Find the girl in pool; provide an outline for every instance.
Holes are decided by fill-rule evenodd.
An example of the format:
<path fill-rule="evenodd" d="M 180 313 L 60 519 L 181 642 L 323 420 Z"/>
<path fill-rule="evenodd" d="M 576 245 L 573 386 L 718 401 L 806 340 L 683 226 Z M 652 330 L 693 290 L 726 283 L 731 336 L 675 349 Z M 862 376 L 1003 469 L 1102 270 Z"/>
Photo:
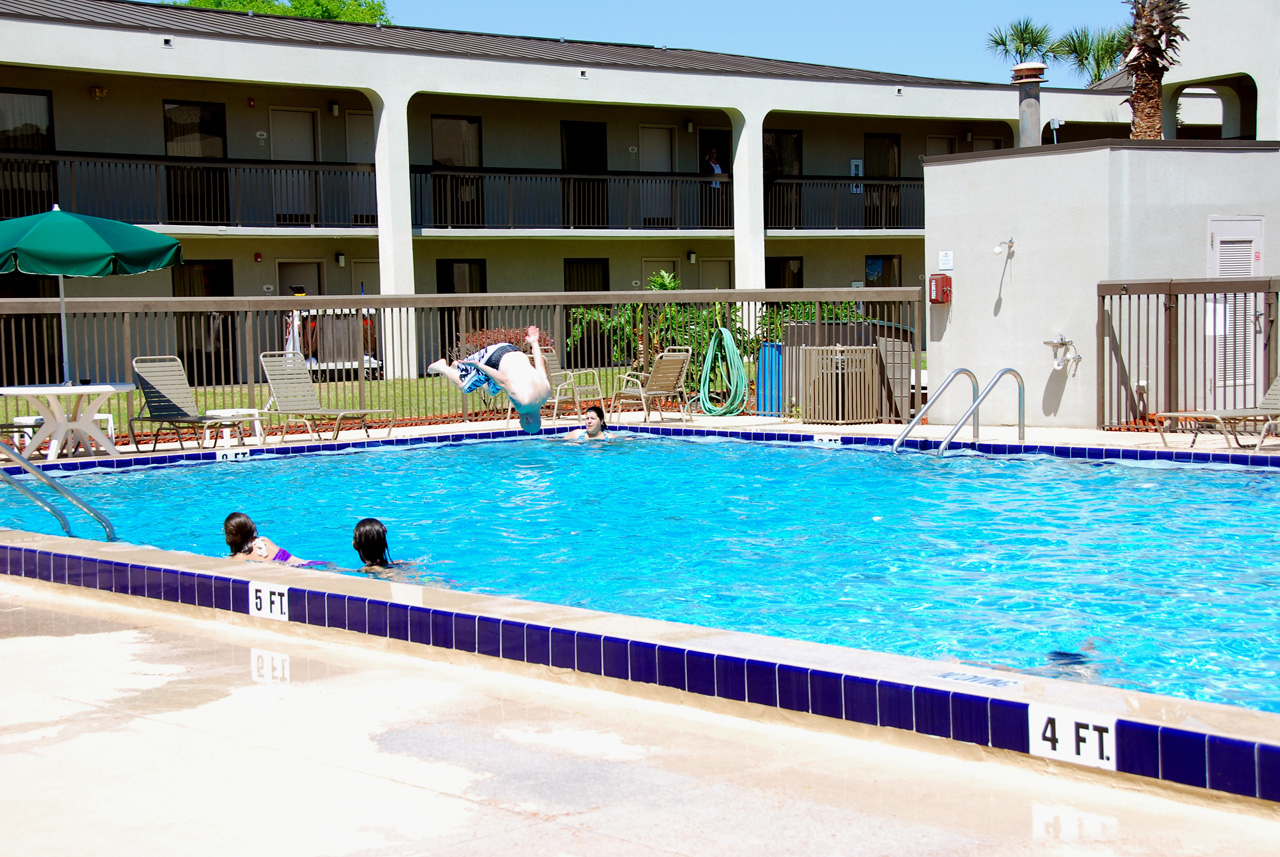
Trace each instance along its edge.
<path fill-rule="evenodd" d="M 588 408 L 584 421 L 586 427 L 566 434 L 566 440 L 594 440 L 609 439 L 614 436 L 608 431 L 608 427 L 605 422 L 603 409 L 599 406 L 594 405 Z"/>
<path fill-rule="evenodd" d="M 353 533 L 352 547 L 356 550 L 364 566 L 361 570 L 367 572 L 381 571 L 395 564 L 388 557 L 387 528 L 378 519 L 366 518 L 358 522 Z"/>
<path fill-rule="evenodd" d="M 257 534 L 256 524 L 246 515 L 239 512 L 233 512 L 224 520 L 224 537 L 230 551 L 231 558 L 238 561 L 275 562 L 295 566 L 309 565 L 309 561 L 294 556 L 268 539 Z"/>

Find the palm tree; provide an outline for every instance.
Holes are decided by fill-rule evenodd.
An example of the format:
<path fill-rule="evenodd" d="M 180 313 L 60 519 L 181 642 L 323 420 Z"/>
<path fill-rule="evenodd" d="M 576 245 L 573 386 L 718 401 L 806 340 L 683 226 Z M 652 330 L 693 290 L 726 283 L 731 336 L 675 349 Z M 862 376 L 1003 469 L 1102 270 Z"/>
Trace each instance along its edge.
<path fill-rule="evenodd" d="M 1034 58 L 1043 62 L 1052 57 L 1052 40 L 1050 26 L 1036 24 L 1029 17 L 1012 22 L 1006 30 L 998 26 L 987 35 L 987 49 L 1002 59 L 1013 59 L 1017 63 L 1026 62 Z"/>
<path fill-rule="evenodd" d="M 1131 139 L 1162 139 L 1162 82 L 1165 72 L 1175 63 L 1180 41 L 1186 38 L 1178 23 L 1185 20 L 1186 0 L 1128 0 L 1133 12 L 1133 24 L 1123 65 L 1133 78 L 1133 91 L 1129 100 L 1133 114 Z"/>
<path fill-rule="evenodd" d="M 1119 26 L 1114 28 L 1092 31 L 1085 27 L 1077 27 L 1055 41 L 1050 50 L 1054 58 L 1066 63 L 1090 85 L 1098 83 L 1116 70 L 1127 50 L 1130 32 L 1127 27 Z"/>

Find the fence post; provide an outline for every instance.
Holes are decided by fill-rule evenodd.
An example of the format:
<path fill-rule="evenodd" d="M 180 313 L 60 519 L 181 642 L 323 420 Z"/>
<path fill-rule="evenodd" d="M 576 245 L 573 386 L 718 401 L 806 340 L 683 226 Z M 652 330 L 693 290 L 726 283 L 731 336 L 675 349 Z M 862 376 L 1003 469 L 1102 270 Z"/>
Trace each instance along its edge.
<path fill-rule="evenodd" d="M 1276 327 L 1277 303 L 1276 287 L 1280 285 L 1280 281 L 1273 279 L 1271 283 L 1271 290 L 1265 296 L 1266 307 L 1265 326 L 1263 333 L 1264 349 L 1264 358 L 1267 369 L 1266 383 L 1268 388 L 1277 375 L 1278 368 L 1278 354 L 1274 344 Z"/>
<path fill-rule="evenodd" d="M 1179 368 L 1179 354 L 1178 343 L 1180 326 L 1179 321 L 1179 299 L 1170 286 L 1165 296 L 1165 336 L 1164 341 L 1166 376 L 1165 380 L 1166 390 L 1166 404 L 1161 410 L 1171 412 L 1180 411 L 1180 392 L 1178 388 Z"/>

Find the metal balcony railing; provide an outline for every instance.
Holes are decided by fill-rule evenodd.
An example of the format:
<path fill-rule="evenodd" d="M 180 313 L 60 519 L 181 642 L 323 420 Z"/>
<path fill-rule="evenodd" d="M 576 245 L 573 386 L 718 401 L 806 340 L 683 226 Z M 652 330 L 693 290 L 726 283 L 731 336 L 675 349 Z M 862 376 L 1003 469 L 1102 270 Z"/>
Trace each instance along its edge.
<path fill-rule="evenodd" d="M 806 177 L 774 177 L 765 182 L 765 224 L 767 229 L 924 229 L 924 194 L 923 179 L 899 178 Z"/>
<path fill-rule="evenodd" d="M 421 229 L 560 229 L 573 228 L 638 230 L 733 229 L 732 177 L 673 174 L 638 173 L 576 174 L 564 172 L 490 168 L 432 168 L 412 168 L 413 227 Z"/>
<path fill-rule="evenodd" d="M 0 220 L 49 210 L 55 202 L 68 211 L 136 223 L 256 227 L 298 226 L 337 227 L 376 227 L 376 202 L 373 165 L 354 164 L 166 158 L 67 153 L 4 153 L 0 158 Z"/>

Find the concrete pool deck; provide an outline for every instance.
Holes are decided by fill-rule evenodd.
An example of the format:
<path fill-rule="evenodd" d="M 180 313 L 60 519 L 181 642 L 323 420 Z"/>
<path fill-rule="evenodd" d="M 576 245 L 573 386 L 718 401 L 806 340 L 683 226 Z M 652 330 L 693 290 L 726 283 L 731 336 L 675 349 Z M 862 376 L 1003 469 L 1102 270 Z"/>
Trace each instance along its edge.
<path fill-rule="evenodd" d="M 147 606 L 126 605 L 40 581 L 0 577 L 0 780 L 5 854 L 76 854 L 504 855 L 526 853 L 569 855 L 911 854 L 916 855 L 1267 855 L 1280 839 L 1280 817 L 1269 808 L 1123 787 L 1055 764 L 975 764 L 966 758 L 717 713 L 496 671 L 182 616 Z"/>
<path fill-rule="evenodd" d="M 265 566 L 259 570 L 218 559 L 3 530 L 0 551 L 11 582 L 106 605 L 165 616 L 167 621 L 229 626 L 231 632 L 261 632 L 300 645 L 325 645 L 368 654 L 492 674 L 493 682 L 522 681 L 575 691 L 618 698 L 607 705 L 658 705 L 698 717 L 729 717 L 740 727 L 786 729 L 940 759 L 952 764 L 1031 771 L 1046 781 L 1084 783 L 1113 794 L 1146 794 L 1180 818 L 1183 804 L 1272 825 L 1280 822 L 1280 719 L 1275 715 L 1059 681 L 1019 680 L 966 667 L 960 677 L 946 664 L 684 626 L 330 574 Z M 1103 741 L 1112 774 L 1034 758 L 1039 707 L 1060 717 L 1104 714 L 1091 722 Z M 1075 832 L 991 848 L 962 841 L 914 850 L 903 841 L 845 853 L 1024 853 L 1049 839 L 1072 854 L 1100 828 L 1096 818 L 1045 815 L 1058 805 L 1040 800 L 1032 804 L 1032 827 Z M 761 440 L 765 431 L 782 437 L 896 437 L 899 426 L 812 426 L 750 417 L 656 424 L 667 427 L 729 430 Z M 1137 451 L 1162 449 L 1158 435 L 1030 429 L 1025 443 Z M 500 421 L 397 431 L 396 438 L 433 434 L 444 439 L 503 430 Z M 252 617 L 249 592 L 288 594 L 285 615 Z M 1126 851 L 1103 845 L 1097 853 L 1220 853 L 1216 846 L 1180 851 L 1168 844 L 1149 852 L 1142 836 Z M 585 853 L 687 853 L 643 838 L 626 847 L 666 848 L 668 852 L 594 846 Z M 910 786 L 931 796 L 954 776 L 926 771 Z M 262 648 L 255 661 L 262 676 L 282 675 L 278 650 Z M 817 839 L 797 850 L 773 839 L 771 851 L 841 853 Z M 986 443 L 1016 443 L 1015 427 L 983 429 Z M 886 812 L 902 811 L 917 799 L 905 785 Z M 1195 451 L 1222 453 L 1221 438 L 1203 437 Z M 412 846 L 373 848 L 370 853 L 437 853 Z M 949 427 L 931 425 L 920 432 L 927 439 L 941 439 Z M 47 664 L 47 655 L 37 648 L 21 657 Z M 344 433 L 341 442 L 363 440 L 362 433 Z M 974 797 L 948 793 L 951 803 Z M 356 704 L 333 697 L 336 708 Z M 1255 853 L 1244 843 L 1232 853 Z M 933 811 L 945 816 L 942 796 Z"/>

